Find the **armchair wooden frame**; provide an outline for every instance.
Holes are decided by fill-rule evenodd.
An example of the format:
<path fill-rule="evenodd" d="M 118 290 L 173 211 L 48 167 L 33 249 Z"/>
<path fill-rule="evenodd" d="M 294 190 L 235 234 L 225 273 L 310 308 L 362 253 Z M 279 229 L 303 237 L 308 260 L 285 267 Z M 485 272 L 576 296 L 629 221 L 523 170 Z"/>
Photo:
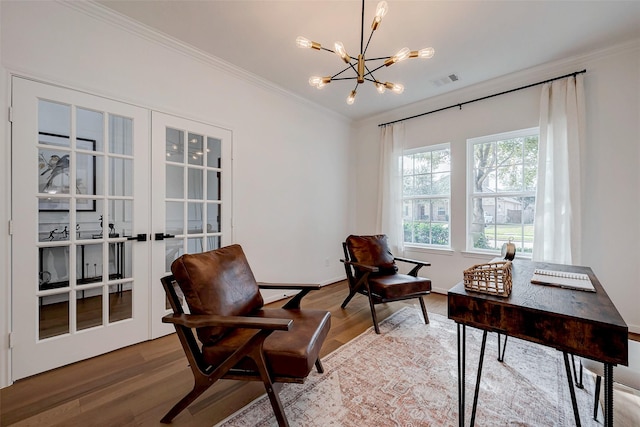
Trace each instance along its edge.
<path fill-rule="evenodd" d="M 290 319 L 258 318 L 243 316 L 196 315 L 185 313 L 175 288 L 177 284 L 173 275 L 169 275 L 160 279 L 170 303 L 173 313 L 162 317 L 163 323 L 173 323 L 194 377 L 194 385 L 192 391 L 182 398 L 162 419 L 161 423 L 169 423 L 205 391 L 219 379 L 228 379 L 248 381 L 262 381 L 274 411 L 279 426 L 289 426 L 281 401 L 278 396 L 277 383 L 303 383 L 306 378 L 275 376 L 271 373 L 263 351 L 264 340 L 274 331 L 288 331 L 294 321 Z M 212 366 L 205 362 L 193 329 L 210 326 L 257 329 L 257 333 L 219 365 Z M 281 308 L 292 309 L 300 308 L 300 301 L 309 291 L 320 289 L 320 285 L 311 285 L 301 284 L 289 285 L 258 283 L 261 289 L 287 289 L 300 291 Z M 245 357 L 252 359 L 256 366 L 256 370 L 237 369 L 236 365 Z M 319 374 L 325 372 L 319 358 L 314 363 Z"/>
<path fill-rule="evenodd" d="M 378 267 L 351 261 L 346 242 L 342 243 L 345 258 L 340 260 L 344 265 L 349 287 L 349 294 L 343 302 L 341 308 L 345 308 L 354 296 L 358 293 L 362 294 L 368 297 L 375 333 L 380 334 L 376 312 L 375 305 L 390 302 L 417 298 L 420 304 L 425 323 L 428 324 L 429 320 L 423 296 L 430 294 L 430 291 L 410 294 L 392 298 L 385 298 L 371 291 L 369 280 L 371 274 L 380 272 Z M 423 267 L 432 265 L 431 263 L 400 257 L 393 256 L 394 261 L 398 261 L 415 265 L 407 275 L 417 277 L 419 270 Z M 356 268 L 361 274 L 359 278 L 355 274 Z"/>

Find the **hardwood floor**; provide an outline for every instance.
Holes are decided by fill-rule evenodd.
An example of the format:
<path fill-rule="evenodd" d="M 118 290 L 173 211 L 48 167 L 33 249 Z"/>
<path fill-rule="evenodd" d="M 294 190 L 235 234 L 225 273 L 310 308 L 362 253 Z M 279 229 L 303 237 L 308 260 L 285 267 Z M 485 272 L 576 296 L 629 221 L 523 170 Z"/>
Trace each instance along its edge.
<path fill-rule="evenodd" d="M 135 345 L 84 361 L 18 381 L 11 386 L 0 390 L 0 426 L 161 426 L 159 421 L 168 410 L 192 388 L 193 379 L 177 337 L 172 335 Z M 325 287 L 308 295 L 303 301 L 303 307 L 329 309 L 332 314 L 332 327 L 323 347 L 322 355 L 328 354 L 366 330 L 372 325 L 367 298 L 357 295 L 345 310 L 339 307 L 347 293 L 347 284 L 343 281 Z M 212 387 L 173 420 L 172 426 L 212 426 L 264 392 L 263 384 L 223 380 Z M 446 295 L 433 294 L 425 298 L 429 313 L 447 314 Z M 380 321 L 406 305 L 418 305 L 412 301 L 376 306 Z M 277 307 L 284 303 L 280 301 L 270 305 Z M 631 339 L 639 339 L 637 334 Z"/>
<path fill-rule="evenodd" d="M 159 421 L 166 412 L 192 388 L 193 378 L 175 333 L 165 337 L 121 349 L 107 354 L 18 381 L 11 386 L 0 390 L 0 426 L 161 426 Z M 355 296 L 345 311 L 339 307 L 347 293 L 347 283 L 343 281 L 325 287 L 308 295 L 303 301 L 303 307 L 329 309 L 332 314 L 332 327 L 323 347 L 321 355 L 326 355 L 366 330 L 371 324 L 368 302 L 364 296 Z M 264 389 L 261 383 L 223 380 L 212 387 L 173 420 L 172 426 L 212 426 L 263 393 Z M 429 313 L 446 314 L 446 296 L 433 294 L 425 298 Z M 417 305 L 417 300 L 376 306 L 380 321 L 406 305 Z M 284 303 L 279 301 L 270 305 L 278 307 Z"/>

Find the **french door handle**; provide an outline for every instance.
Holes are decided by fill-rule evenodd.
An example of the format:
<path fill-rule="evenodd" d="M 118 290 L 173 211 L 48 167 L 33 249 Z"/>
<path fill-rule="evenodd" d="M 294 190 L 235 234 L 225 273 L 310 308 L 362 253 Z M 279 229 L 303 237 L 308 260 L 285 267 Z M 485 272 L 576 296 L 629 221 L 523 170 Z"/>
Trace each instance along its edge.
<path fill-rule="evenodd" d="M 167 238 L 174 238 L 175 236 L 176 235 L 160 233 L 155 233 L 155 239 L 156 241 L 163 240 Z"/>
<path fill-rule="evenodd" d="M 135 236 L 133 236 L 127 237 L 127 240 L 146 241 L 147 241 L 147 235 L 143 233 L 144 234 L 138 234 Z"/>

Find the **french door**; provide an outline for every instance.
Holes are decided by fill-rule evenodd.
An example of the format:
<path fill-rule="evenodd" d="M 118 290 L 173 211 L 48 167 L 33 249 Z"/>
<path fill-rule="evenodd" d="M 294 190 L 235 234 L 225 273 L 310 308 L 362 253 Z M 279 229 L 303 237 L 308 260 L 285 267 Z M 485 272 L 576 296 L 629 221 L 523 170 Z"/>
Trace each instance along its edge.
<path fill-rule="evenodd" d="M 148 110 L 79 92 L 14 77 L 12 81 L 12 336 L 12 380 L 18 379 L 148 339 L 150 327 L 149 290 L 149 241 L 146 237 L 149 225 L 150 143 Z"/>
<path fill-rule="evenodd" d="M 171 262 L 184 253 L 196 253 L 219 248 L 232 242 L 231 227 L 231 152 L 231 131 L 218 127 L 157 112 L 152 112 L 153 159 L 152 164 L 153 187 L 152 218 L 153 239 L 152 252 L 153 275 L 152 282 L 152 318 L 160 320 L 170 309 L 160 282 L 161 277 L 170 273 Z M 174 326 L 153 321 L 151 334 L 154 338 L 174 331 Z"/>
<path fill-rule="evenodd" d="M 169 309 L 160 281 L 178 255 L 214 249 L 231 243 L 231 132 L 211 125 L 172 116 L 84 93 L 14 77 L 12 83 L 12 328 L 11 336 L 12 376 L 14 380 L 173 332 L 173 328 L 160 321 Z"/>

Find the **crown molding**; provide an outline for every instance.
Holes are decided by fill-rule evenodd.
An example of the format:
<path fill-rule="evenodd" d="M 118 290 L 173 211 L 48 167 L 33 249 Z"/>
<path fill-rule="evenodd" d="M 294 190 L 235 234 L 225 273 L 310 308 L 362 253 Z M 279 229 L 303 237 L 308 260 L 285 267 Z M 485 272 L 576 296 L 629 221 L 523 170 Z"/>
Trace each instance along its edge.
<path fill-rule="evenodd" d="M 113 26 L 153 43 L 164 47 L 189 58 L 195 60 L 221 72 L 228 74 L 259 87 L 296 101 L 312 108 L 321 110 L 337 119 L 350 123 L 352 120 L 332 110 L 315 103 L 265 79 L 215 56 L 176 39 L 155 29 L 112 10 L 92 0 L 85 1 L 63 0 L 56 0 L 56 2 L 85 15 Z"/>

